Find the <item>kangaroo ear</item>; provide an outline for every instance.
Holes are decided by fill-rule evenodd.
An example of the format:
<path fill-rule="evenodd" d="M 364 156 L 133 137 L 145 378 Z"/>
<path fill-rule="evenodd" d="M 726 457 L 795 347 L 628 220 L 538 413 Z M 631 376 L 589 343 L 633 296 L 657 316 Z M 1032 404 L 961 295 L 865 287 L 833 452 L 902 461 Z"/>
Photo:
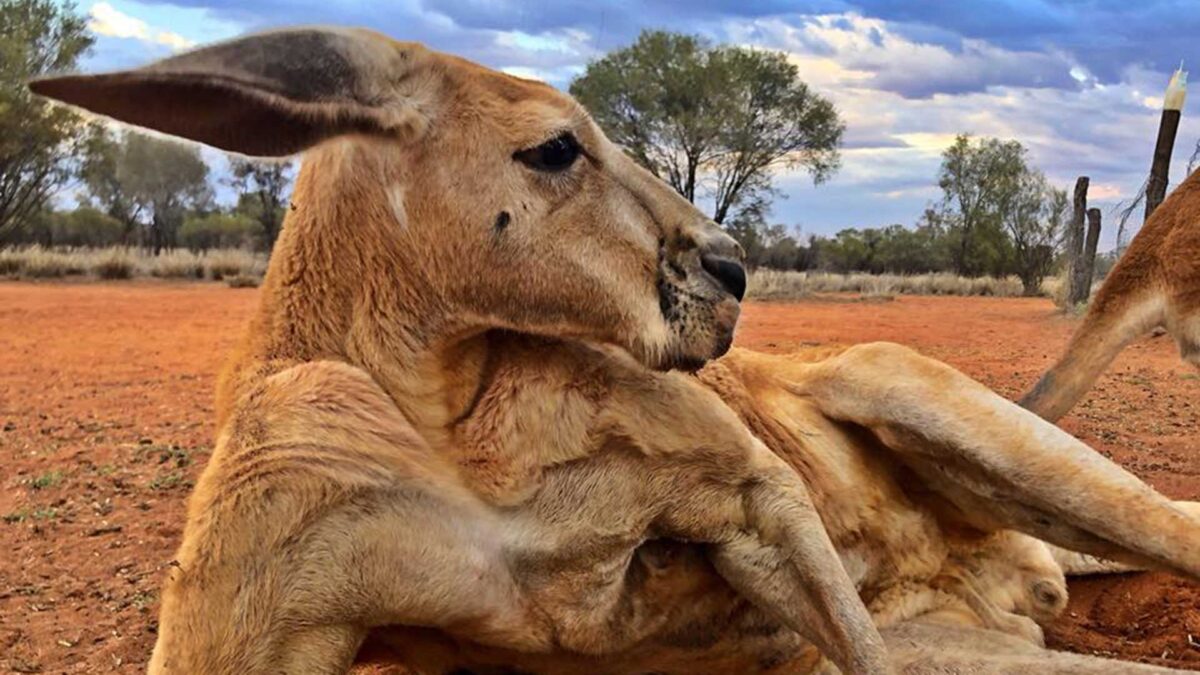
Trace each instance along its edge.
<path fill-rule="evenodd" d="M 70 75 L 33 80 L 29 85 L 33 92 L 126 122 L 246 155 L 281 156 L 297 153 L 330 137 L 350 133 L 388 133 L 423 128 L 429 119 L 438 87 L 429 64 L 433 55 L 419 45 L 395 42 L 374 32 L 359 29 L 301 28 L 254 34 L 168 58 L 134 70 L 91 75 Z"/>

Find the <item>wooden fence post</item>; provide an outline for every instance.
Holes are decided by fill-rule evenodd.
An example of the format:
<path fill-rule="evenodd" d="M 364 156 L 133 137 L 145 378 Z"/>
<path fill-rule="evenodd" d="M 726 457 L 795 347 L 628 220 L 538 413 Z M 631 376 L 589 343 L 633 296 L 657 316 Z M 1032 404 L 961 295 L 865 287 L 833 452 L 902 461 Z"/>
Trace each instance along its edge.
<path fill-rule="evenodd" d="M 1067 244 L 1068 266 L 1068 304 L 1073 306 L 1085 301 L 1090 291 L 1090 280 L 1084 281 L 1085 267 L 1084 260 L 1085 238 L 1084 220 L 1087 209 L 1087 195 L 1090 179 L 1086 176 L 1082 176 L 1077 179 L 1074 190 L 1074 206 Z"/>
<path fill-rule="evenodd" d="M 1085 246 L 1083 252 L 1083 271 L 1082 275 L 1083 282 L 1081 290 L 1082 302 L 1086 302 L 1090 295 L 1091 286 L 1095 272 L 1095 263 L 1099 238 L 1101 230 L 1101 210 L 1097 208 L 1089 208 L 1086 213 L 1088 224 Z"/>
<path fill-rule="evenodd" d="M 1163 109 L 1150 173 L 1147 183 L 1144 221 L 1149 219 L 1153 212 L 1164 199 L 1169 179 L 1169 167 L 1186 93 L 1187 72 L 1183 70 L 1181 65 L 1170 79 L 1164 99 Z"/>

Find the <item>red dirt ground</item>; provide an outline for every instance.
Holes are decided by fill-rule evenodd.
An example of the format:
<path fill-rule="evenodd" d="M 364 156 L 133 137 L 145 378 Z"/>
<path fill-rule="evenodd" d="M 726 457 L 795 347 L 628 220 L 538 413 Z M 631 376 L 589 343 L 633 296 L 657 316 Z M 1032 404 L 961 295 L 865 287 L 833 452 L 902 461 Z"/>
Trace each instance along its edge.
<path fill-rule="evenodd" d="M 214 376 L 256 301 L 257 291 L 219 286 L 140 282 L 124 284 L 0 284 L 0 672 L 143 672 L 153 641 L 161 570 L 171 558 L 180 535 L 187 491 L 210 454 Z M 883 339 L 906 343 L 950 363 L 1012 398 L 1019 394 L 1053 361 L 1074 326 L 1043 299 L 899 298 L 893 302 L 868 303 L 821 299 L 791 304 L 748 304 L 737 341 L 744 346 L 779 352 L 806 343 L 850 343 Z M 1175 499 L 1200 499 L 1200 377 L 1180 361 L 1169 338 L 1147 338 L 1127 350 L 1086 401 L 1064 421 L 1064 427 Z M 1054 646 L 1170 665 L 1200 668 L 1200 586 L 1160 574 L 1097 578 L 1073 583 L 1071 607 L 1047 637 Z"/>

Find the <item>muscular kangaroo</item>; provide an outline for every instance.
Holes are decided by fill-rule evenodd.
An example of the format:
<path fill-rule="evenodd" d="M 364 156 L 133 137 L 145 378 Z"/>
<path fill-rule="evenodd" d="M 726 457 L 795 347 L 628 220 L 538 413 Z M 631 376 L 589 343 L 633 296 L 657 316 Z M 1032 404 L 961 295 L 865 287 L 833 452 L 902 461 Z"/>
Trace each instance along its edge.
<path fill-rule="evenodd" d="M 772 358 L 729 348 L 746 279 L 737 245 L 677 194 L 614 147 L 573 99 L 553 89 L 360 29 L 304 28 L 257 34 L 190 52 L 133 71 L 40 80 L 33 90 L 113 117 L 236 152 L 274 156 L 305 152 L 304 166 L 249 329 L 220 384 L 217 446 L 191 497 L 178 562 L 165 586 L 151 673 L 342 673 L 369 636 L 424 673 L 515 668 L 535 672 L 908 672 L 1112 672 L 1112 661 L 1044 650 L 1039 627 L 1066 603 L 1062 571 L 1041 539 L 1072 549 L 1200 577 L 1199 520 L 1074 439 L 946 366 L 886 343 Z M 1162 672 L 1126 664 L 1128 672 Z"/>

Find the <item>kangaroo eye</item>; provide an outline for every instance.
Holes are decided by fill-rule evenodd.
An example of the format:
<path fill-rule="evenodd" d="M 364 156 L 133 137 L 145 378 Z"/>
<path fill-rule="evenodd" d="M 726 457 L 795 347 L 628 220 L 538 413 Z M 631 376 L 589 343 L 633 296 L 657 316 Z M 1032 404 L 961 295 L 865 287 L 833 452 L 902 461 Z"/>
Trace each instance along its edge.
<path fill-rule="evenodd" d="M 569 133 L 564 133 L 536 147 L 514 153 L 514 158 L 532 168 L 539 171 L 550 172 L 558 172 L 569 168 L 576 160 L 580 153 L 580 145 L 573 135 Z"/>

